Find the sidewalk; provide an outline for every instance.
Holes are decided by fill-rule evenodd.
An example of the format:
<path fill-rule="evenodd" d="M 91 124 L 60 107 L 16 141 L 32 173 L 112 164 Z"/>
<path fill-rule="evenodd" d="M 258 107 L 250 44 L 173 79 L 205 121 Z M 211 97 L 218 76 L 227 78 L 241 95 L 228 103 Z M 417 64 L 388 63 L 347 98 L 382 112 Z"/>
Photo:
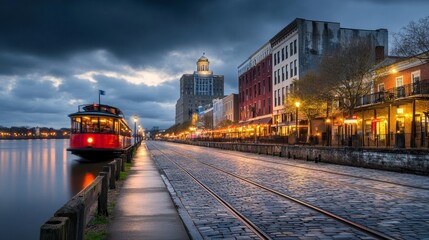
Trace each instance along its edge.
<path fill-rule="evenodd" d="M 189 239 L 188 235 L 163 181 L 153 161 L 150 157 L 145 145 L 143 143 L 138 150 L 133 160 L 131 171 L 122 188 L 116 205 L 114 211 L 114 217 L 108 229 L 107 239 L 112 240 L 122 239 L 126 240 L 141 239 Z"/>

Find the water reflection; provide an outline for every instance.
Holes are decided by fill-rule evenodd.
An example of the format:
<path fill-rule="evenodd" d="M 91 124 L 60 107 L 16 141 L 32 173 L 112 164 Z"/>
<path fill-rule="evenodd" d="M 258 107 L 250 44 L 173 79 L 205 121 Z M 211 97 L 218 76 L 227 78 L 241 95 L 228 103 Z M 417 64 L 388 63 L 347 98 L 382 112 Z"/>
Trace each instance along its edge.
<path fill-rule="evenodd" d="M 38 239 L 40 226 L 54 214 L 54 212 L 92 181 L 98 174 L 102 167 L 107 162 L 99 162 L 93 163 L 77 157 L 66 151 L 68 144 L 68 140 L 0 140 L 0 225 L 1 239 Z"/>

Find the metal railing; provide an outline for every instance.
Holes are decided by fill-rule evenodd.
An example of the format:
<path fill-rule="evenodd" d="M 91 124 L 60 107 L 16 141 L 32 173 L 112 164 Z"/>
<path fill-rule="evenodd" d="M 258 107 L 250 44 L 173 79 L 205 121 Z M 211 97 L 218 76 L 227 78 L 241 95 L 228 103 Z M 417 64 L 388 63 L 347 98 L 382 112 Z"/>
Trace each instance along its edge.
<path fill-rule="evenodd" d="M 399 99 L 422 94 L 429 94 L 429 79 L 418 81 L 411 84 L 404 85 L 399 87 L 392 88 L 385 91 L 369 94 L 362 97 L 361 98 L 357 105 L 358 107 L 366 105 L 386 102 L 393 101 Z"/>

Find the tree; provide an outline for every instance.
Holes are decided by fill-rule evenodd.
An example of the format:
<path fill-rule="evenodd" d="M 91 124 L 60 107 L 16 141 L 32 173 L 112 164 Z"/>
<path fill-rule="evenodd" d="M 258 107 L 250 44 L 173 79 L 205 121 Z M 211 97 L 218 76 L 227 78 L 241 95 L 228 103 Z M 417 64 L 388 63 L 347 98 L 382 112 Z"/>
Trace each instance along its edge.
<path fill-rule="evenodd" d="M 228 119 L 226 119 L 222 120 L 218 125 L 218 128 L 226 128 L 232 125 L 234 122 Z"/>
<path fill-rule="evenodd" d="M 300 102 L 299 113 L 305 116 L 308 120 L 307 143 L 309 140 L 312 132 L 311 125 L 311 121 L 317 117 L 323 115 L 326 109 L 330 91 L 329 88 L 330 86 L 322 83 L 320 76 L 314 72 L 308 72 L 298 80 L 293 80 L 293 86 L 295 86 L 295 91 L 292 92 L 290 97 L 286 99 L 285 106 L 286 112 L 290 112 L 293 113 L 296 109 L 295 102 Z"/>
<path fill-rule="evenodd" d="M 418 58 L 424 62 L 429 62 L 429 16 L 425 16 L 427 17 L 422 18 L 417 22 L 411 21 L 407 26 L 402 28 L 400 32 L 393 35 L 394 37 L 394 42 L 395 46 L 392 52 L 401 56 L 408 57 L 414 56 L 414 57 Z"/>
<path fill-rule="evenodd" d="M 320 78 L 324 81 L 315 86 L 319 87 L 324 84 L 328 85 L 330 93 L 337 99 L 340 101 L 340 109 L 347 112 L 349 117 L 353 117 L 354 109 L 357 107 L 361 97 L 370 93 L 373 85 L 377 78 L 374 75 L 374 68 L 376 63 L 375 58 L 375 47 L 368 38 L 360 38 L 341 43 L 338 49 L 331 55 L 323 57 L 319 67 Z"/>

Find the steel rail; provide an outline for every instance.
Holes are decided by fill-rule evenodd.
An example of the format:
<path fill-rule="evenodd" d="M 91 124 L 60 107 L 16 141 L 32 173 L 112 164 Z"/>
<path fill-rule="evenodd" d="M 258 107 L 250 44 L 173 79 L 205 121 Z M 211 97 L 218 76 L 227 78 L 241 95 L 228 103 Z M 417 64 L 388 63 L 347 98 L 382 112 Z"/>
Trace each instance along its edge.
<path fill-rule="evenodd" d="M 230 153 L 223 153 L 223 151 L 231 151 L 229 150 L 219 149 L 221 154 L 227 155 L 231 155 L 248 159 L 252 159 L 258 161 L 264 162 L 268 162 L 276 164 L 294 167 L 308 170 L 327 173 L 337 175 L 349 177 L 366 180 L 378 182 L 385 183 L 398 186 L 412 188 L 422 190 L 428 190 L 429 192 L 429 188 L 425 187 L 409 185 L 410 184 L 405 184 L 393 182 L 372 178 L 343 173 L 328 171 L 329 170 L 318 169 L 307 167 L 294 165 L 292 164 L 275 162 L 275 161 L 257 159 L 257 158 Z"/>
<path fill-rule="evenodd" d="M 151 145 L 155 148 L 171 162 L 174 164 L 189 176 L 199 185 L 205 190 L 215 199 L 228 210 L 239 220 L 243 223 L 251 230 L 261 239 L 271 240 L 272 238 L 258 227 L 250 220 L 243 215 L 231 205 L 226 201 L 218 195 L 211 189 L 206 185 L 199 180 L 191 173 L 169 157 L 162 151 L 157 147 L 153 145 Z"/>
<path fill-rule="evenodd" d="M 177 151 L 173 151 L 184 157 L 193 160 L 227 174 L 265 190 L 299 204 L 313 210 L 323 214 L 338 221 L 343 223 L 378 239 L 394 240 L 395 239 L 385 234 L 367 227 L 358 223 L 352 221 L 342 217 L 336 214 L 323 209 L 306 202 L 298 199 L 286 194 L 280 192 L 274 189 L 270 188 L 248 179 L 240 176 L 236 174 L 229 172 L 207 163 L 205 163 L 192 156 L 190 157 L 183 154 Z"/>

